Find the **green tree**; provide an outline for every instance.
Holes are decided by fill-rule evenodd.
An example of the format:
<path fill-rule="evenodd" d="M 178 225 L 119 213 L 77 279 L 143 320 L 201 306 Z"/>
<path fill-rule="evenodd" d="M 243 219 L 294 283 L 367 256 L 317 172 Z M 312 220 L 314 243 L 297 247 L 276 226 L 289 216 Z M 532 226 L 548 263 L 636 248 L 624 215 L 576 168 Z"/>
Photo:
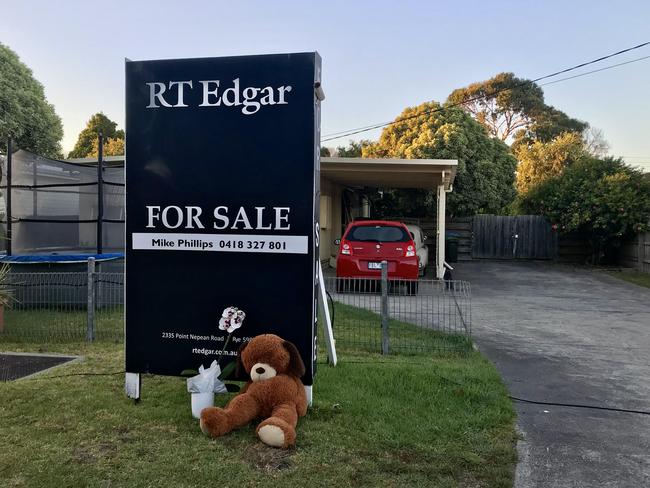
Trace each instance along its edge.
<path fill-rule="evenodd" d="M 124 142 L 124 138 L 107 138 L 104 140 L 103 151 L 103 156 L 121 156 L 125 154 Z M 85 157 L 98 157 L 99 149 L 99 142 L 97 138 L 93 142 L 93 146 L 91 152 Z"/>
<path fill-rule="evenodd" d="M 518 146 L 515 151 L 519 164 L 517 168 L 516 186 L 519 194 L 524 194 L 547 179 L 561 174 L 566 167 L 583 158 L 588 156 L 581 136 L 573 132 L 565 132 L 549 142 L 534 141 L 530 144 L 523 144 Z"/>
<path fill-rule="evenodd" d="M 599 264 L 603 257 L 608 261 L 612 261 L 622 240 L 638 232 L 647 230 L 650 217 L 650 182 L 641 172 L 626 165 L 619 159 L 607 158 L 603 159 L 589 158 L 582 158 L 564 169 L 561 174 L 550 178 L 533 188 L 521 198 L 520 206 L 524 212 L 544 215 L 556 225 L 560 233 L 580 232 L 586 235 L 592 244 L 594 264 Z"/>
<path fill-rule="evenodd" d="M 448 196 L 448 214 L 459 216 L 472 215 L 476 213 L 496 213 L 511 203 L 516 195 L 514 185 L 516 161 L 506 144 L 488 134 L 485 128 L 459 107 L 436 111 L 442 107 L 433 101 L 416 107 L 406 108 L 394 123 L 383 130 L 379 141 L 363 148 L 362 153 L 366 157 L 419 159 L 424 158 L 458 159 L 458 167 L 453 191 Z M 426 206 L 426 212 L 431 215 L 435 206 L 435 195 L 430 191 L 423 196 L 411 193 L 415 197 L 405 200 L 406 206 L 418 201 Z"/>
<path fill-rule="evenodd" d="M 93 146 L 96 142 L 99 132 L 102 131 L 103 135 L 106 139 L 124 139 L 124 132 L 121 130 L 117 130 L 117 123 L 112 121 L 101 112 L 93 115 L 88 121 L 85 128 L 80 133 L 73 149 L 68 155 L 69 158 L 79 158 L 90 157 L 93 153 Z"/>
<path fill-rule="evenodd" d="M 515 77 L 513 73 L 506 73 L 499 74 L 487 80 L 471 84 L 466 87 L 454 90 L 447 99 L 448 103 L 459 104 L 487 129 L 491 135 L 504 141 L 515 140 L 519 143 L 538 140 L 548 142 L 564 132 L 570 131 L 580 133 L 587 128 L 588 124 L 572 118 L 551 106 L 545 104 L 542 88 L 530 80 Z"/>
<path fill-rule="evenodd" d="M 372 144 L 373 143 L 369 140 L 364 139 L 359 141 L 349 141 L 348 146 L 339 146 L 335 149 L 339 157 L 343 157 L 352 158 L 356 157 L 358 158 L 362 157 L 363 148 Z"/>
<path fill-rule="evenodd" d="M 6 46 L 0 43 L 0 146 L 4 147 L 5 141 L 11 136 L 18 147 L 29 150 L 42 155 L 53 157 L 61 157 L 61 150 L 60 141 L 63 135 L 62 123 L 53 106 L 47 102 L 42 85 L 34 79 L 32 71 L 20 60 L 17 54 Z"/>

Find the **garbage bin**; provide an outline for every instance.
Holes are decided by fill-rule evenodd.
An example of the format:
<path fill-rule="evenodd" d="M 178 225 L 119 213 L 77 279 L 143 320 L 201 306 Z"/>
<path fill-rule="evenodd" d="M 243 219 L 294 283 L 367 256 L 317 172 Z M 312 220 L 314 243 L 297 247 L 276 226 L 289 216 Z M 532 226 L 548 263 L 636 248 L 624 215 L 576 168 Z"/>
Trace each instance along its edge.
<path fill-rule="evenodd" d="M 445 258 L 446 262 L 451 263 L 456 263 L 458 260 L 459 235 L 455 233 L 451 232 L 447 232 L 445 238 Z"/>

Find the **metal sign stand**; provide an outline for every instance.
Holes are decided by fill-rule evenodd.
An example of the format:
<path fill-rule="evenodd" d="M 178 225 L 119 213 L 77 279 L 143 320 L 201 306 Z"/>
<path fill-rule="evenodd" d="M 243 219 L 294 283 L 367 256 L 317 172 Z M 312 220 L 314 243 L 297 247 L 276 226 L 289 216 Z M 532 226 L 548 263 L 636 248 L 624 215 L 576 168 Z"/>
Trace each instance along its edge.
<path fill-rule="evenodd" d="M 336 366 L 337 362 L 337 356 L 335 346 L 335 342 L 333 334 L 333 330 L 329 310 L 327 303 L 327 296 L 325 288 L 325 282 L 323 276 L 322 266 L 319 260 L 318 267 L 318 275 L 320 295 L 325 319 L 324 329 L 326 344 L 328 352 L 329 365 Z"/>

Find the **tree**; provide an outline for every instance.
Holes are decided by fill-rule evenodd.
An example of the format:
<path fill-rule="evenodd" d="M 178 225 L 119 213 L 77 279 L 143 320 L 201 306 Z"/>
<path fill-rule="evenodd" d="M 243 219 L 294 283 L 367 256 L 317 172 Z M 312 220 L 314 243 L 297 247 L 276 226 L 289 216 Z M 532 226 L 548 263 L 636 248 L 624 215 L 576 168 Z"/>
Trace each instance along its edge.
<path fill-rule="evenodd" d="M 0 147 L 4 147 L 5 142 L 10 136 L 15 142 L 17 147 L 29 150 L 42 155 L 53 157 L 61 157 L 61 150 L 60 141 L 63 135 L 62 123 L 53 106 L 47 102 L 42 84 L 34 79 L 32 71 L 20 60 L 17 54 L 6 46 L 0 43 Z"/>
<path fill-rule="evenodd" d="M 338 146 L 336 150 L 338 157 L 343 157 L 352 158 L 356 157 L 358 158 L 362 157 L 363 148 L 372 144 L 373 143 L 369 140 L 364 139 L 357 142 L 350 140 L 348 146 Z"/>
<path fill-rule="evenodd" d="M 93 115 L 88 121 L 85 128 L 79 134 L 78 139 L 73 149 L 68 155 L 69 158 L 79 158 L 90 157 L 93 152 L 93 146 L 96 142 L 99 132 L 102 131 L 103 135 L 106 139 L 124 139 L 124 132 L 121 130 L 117 130 L 117 124 L 100 112 Z"/>
<path fill-rule="evenodd" d="M 571 131 L 580 133 L 589 125 L 576 119 L 572 119 L 562 112 L 545 104 L 543 91 L 540 86 L 530 80 L 515 77 L 513 73 L 499 73 L 493 78 L 454 90 L 447 99 L 447 103 L 459 104 L 487 129 L 491 135 L 504 141 L 509 140 L 530 141 L 541 140 L 547 142 L 564 132 Z"/>
<path fill-rule="evenodd" d="M 490 137 L 485 128 L 460 108 L 451 108 L 440 111 L 441 106 L 433 101 L 418 106 L 405 109 L 392 125 L 386 127 L 382 132 L 379 141 L 362 148 L 363 157 L 419 159 L 424 158 L 458 159 L 458 167 L 453 191 L 448 195 L 448 215 L 464 216 L 479 213 L 496 213 L 512 202 L 515 196 L 514 184 L 516 161 L 510 152 L 508 146 L 498 139 Z M 435 206 L 435 194 L 426 191 L 425 198 L 418 196 L 416 201 L 427 206 L 427 213 L 431 215 Z"/>
<path fill-rule="evenodd" d="M 103 153 L 104 156 L 121 156 L 125 154 L 124 145 L 124 138 L 104 138 Z M 99 149 L 99 142 L 97 137 L 93 142 L 93 146 L 91 152 L 85 157 L 98 157 Z"/>
<path fill-rule="evenodd" d="M 619 159 L 607 158 L 601 159 L 583 158 L 564 169 L 561 174 L 548 179 L 532 189 L 522 197 L 520 205 L 524 212 L 544 215 L 556 225 L 560 233 L 580 232 L 586 235 L 592 244 L 594 264 L 599 264 L 602 257 L 610 261 L 615 257 L 615 250 L 626 237 L 648 229 L 648 220 L 650 216 L 650 182 L 641 172 L 626 165 Z"/>
<path fill-rule="evenodd" d="M 528 126 L 516 134 L 512 147 L 516 150 L 520 146 L 524 144 L 530 144 L 536 141 L 549 142 L 565 132 L 573 132 L 577 134 L 581 134 L 589 127 L 588 123 L 572 118 L 563 112 L 551 106 L 545 106 L 544 110 L 536 115 Z"/>
<path fill-rule="evenodd" d="M 590 126 L 583 133 L 583 138 L 585 149 L 592 156 L 601 158 L 607 155 L 609 148 L 609 144 L 604 137 L 603 130 Z"/>
<path fill-rule="evenodd" d="M 516 155 L 519 162 L 517 169 L 516 186 L 519 194 L 524 194 L 547 179 L 560 175 L 566 167 L 583 158 L 588 156 L 581 136 L 573 132 L 565 132 L 549 142 L 534 141 L 529 145 L 520 145 L 516 150 Z"/>

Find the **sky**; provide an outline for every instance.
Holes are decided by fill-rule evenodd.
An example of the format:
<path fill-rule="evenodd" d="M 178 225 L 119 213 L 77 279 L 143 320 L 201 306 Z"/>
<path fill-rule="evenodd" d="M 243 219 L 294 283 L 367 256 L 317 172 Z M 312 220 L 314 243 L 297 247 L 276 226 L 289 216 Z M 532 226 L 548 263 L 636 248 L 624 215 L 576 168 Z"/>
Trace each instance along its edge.
<path fill-rule="evenodd" d="M 650 40 L 650 1 L 628 1 L 420 1 L 216 1 L 114 0 L 110 2 L 77 1 L 0 0 L 0 41 L 15 51 L 44 86 L 47 97 L 64 123 L 63 149 L 69 152 L 89 117 L 100 110 L 124 127 L 124 58 L 136 60 L 315 51 L 323 57 L 323 87 L 327 97 L 322 106 L 322 135 L 393 120 L 405 107 L 431 100 L 444 101 L 452 90 L 508 70 L 530 80 Z M 547 103 L 602 130 L 612 153 L 650 170 L 650 98 L 646 92 L 650 79 L 650 58 L 613 69 L 543 87 Z M 650 55 L 649 46 L 581 70 L 598 68 Z M 344 145 L 351 139 L 378 138 L 378 130 L 326 143 L 330 146 Z"/>

